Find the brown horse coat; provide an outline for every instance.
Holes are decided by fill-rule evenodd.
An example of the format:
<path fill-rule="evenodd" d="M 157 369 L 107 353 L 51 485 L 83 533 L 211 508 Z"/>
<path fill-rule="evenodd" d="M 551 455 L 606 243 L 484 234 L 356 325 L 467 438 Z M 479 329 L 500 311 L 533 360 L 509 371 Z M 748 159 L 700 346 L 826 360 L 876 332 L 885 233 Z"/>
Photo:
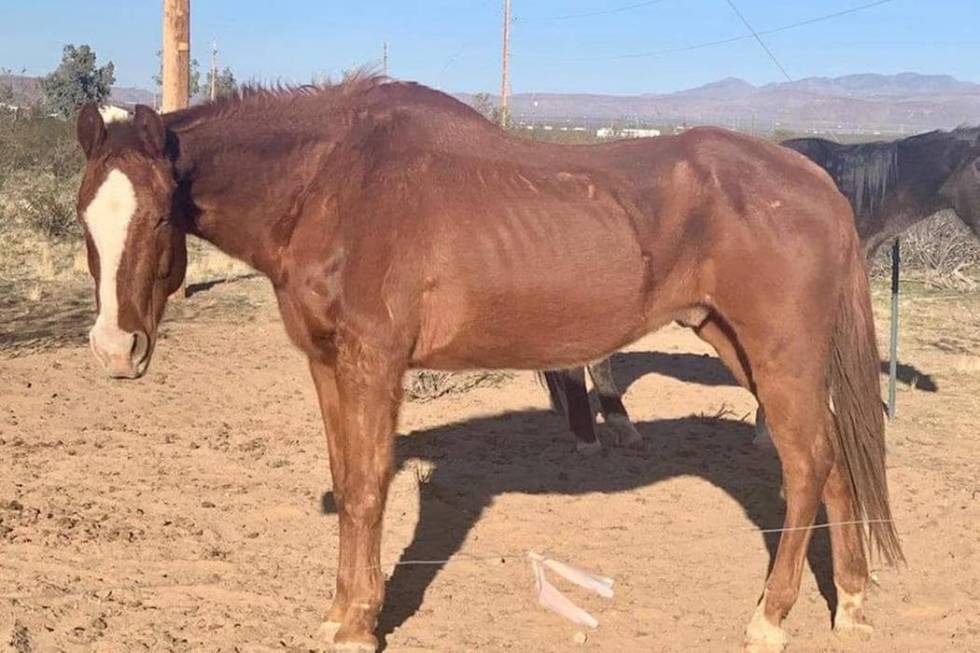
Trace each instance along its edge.
<path fill-rule="evenodd" d="M 324 418 L 340 526 L 337 592 L 327 617 L 343 650 L 375 650 L 374 631 L 384 592 L 378 556 L 402 374 L 409 366 L 545 368 L 579 365 L 607 354 L 674 319 L 693 326 L 765 407 L 783 467 L 787 499 L 786 527 L 762 599 L 746 633 L 749 650 L 779 650 L 786 641 L 779 624 L 796 599 L 810 527 L 822 499 L 832 520 L 838 627 L 867 628 L 860 609 L 868 572 L 858 519 L 869 518 L 871 535 L 889 559 L 901 557 L 888 505 L 875 342 L 868 286 L 848 204 L 825 173 L 796 153 L 759 140 L 716 129 L 696 129 L 677 137 L 585 147 L 543 145 L 511 138 L 451 97 L 414 85 L 359 79 L 323 89 L 258 93 L 161 117 L 140 107 L 132 123 L 106 129 L 94 107 L 83 109 L 77 129 L 88 160 L 78 202 L 99 297 L 116 299 L 91 336 L 93 348 L 112 375 L 139 376 L 147 367 L 166 296 L 183 278 L 184 233 L 197 234 L 262 271 L 272 281 L 289 336 L 308 357 Z M 103 261 L 117 274 L 100 278 Z"/>

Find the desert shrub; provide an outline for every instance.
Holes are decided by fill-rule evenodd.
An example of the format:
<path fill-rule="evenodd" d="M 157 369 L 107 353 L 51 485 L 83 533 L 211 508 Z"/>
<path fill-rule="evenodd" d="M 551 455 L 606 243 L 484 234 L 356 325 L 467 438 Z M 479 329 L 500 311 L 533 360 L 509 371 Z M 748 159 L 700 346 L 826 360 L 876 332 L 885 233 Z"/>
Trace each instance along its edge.
<path fill-rule="evenodd" d="M 478 387 L 494 387 L 512 377 L 512 373 L 506 371 L 488 370 L 456 373 L 452 372 L 425 370 L 412 370 L 406 376 L 403 383 L 406 400 L 420 402 L 429 401 L 445 395 L 464 393 Z"/>
<path fill-rule="evenodd" d="M 18 119 L 11 117 L 0 118 L 0 230 L 25 229 L 42 237 L 55 240 L 77 237 L 79 233 L 75 217 L 75 196 L 83 163 L 70 124 L 64 121 L 37 115 L 29 115 Z"/>
<path fill-rule="evenodd" d="M 980 286 L 980 243 L 974 235 L 952 212 L 944 211 L 916 225 L 903 234 L 900 239 L 900 247 L 903 271 L 911 271 L 921 276 L 927 285 L 940 288 L 970 291 Z M 879 249 L 871 263 L 872 278 L 889 278 L 891 267 L 891 246 L 887 243 Z"/>

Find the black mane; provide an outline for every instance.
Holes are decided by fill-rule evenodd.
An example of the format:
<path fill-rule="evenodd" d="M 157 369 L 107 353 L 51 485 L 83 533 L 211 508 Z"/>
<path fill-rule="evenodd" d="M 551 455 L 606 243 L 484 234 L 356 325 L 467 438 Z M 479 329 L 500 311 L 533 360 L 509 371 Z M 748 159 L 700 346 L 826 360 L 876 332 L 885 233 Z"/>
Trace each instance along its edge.
<path fill-rule="evenodd" d="M 782 144 L 803 154 L 823 167 L 832 177 L 840 190 L 850 200 L 856 216 L 874 216 L 881 207 L 887 194 L 901 182 L 918 183 L 938 187 L 971 148 L 976 146 L 980 137 L 980 127 L 961 127 L 951 131 L 936 130 L 894 141 L 884 141 L 847 145 L 819 138 L 790 139 Z"/>

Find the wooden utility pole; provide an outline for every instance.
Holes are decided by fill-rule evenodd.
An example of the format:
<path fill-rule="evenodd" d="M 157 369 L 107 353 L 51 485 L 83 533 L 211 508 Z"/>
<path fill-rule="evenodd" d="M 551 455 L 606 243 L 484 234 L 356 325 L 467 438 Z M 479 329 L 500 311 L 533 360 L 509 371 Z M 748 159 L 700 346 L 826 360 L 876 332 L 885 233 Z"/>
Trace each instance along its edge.
<path fill-rule="evenodd" d="M 504 0 L 504 7 L 503 12 L 504 16 L 503 31 L 502 56 L 502 70 L 501 91 L 500 114 L 499 118 L 501 126 L 505 127 L 509 121 L 509 48 L 511 16 L 510 9 L 511 4 L 509 0 Z"/>
<path fill-rule="evenodd" d="M 212 41 L 211 57 L 209 69 L 209 99 L 213 102 L 216 98 L 217 70 L 217 57 L 218 51 L 216 41 Z"/>
<path fill-rule="evenodd" d="M 389 69 L 388 62 L 388 45 L 385 40 L 383 43 L 383 73 L 387 78 Z"/>
<path fill-rule="evenodd" d="M 174 111 L 189 106 L 190 61 L 190 0 L 163 0 L 162 95 L 161 110 L 165 112 Z"/>

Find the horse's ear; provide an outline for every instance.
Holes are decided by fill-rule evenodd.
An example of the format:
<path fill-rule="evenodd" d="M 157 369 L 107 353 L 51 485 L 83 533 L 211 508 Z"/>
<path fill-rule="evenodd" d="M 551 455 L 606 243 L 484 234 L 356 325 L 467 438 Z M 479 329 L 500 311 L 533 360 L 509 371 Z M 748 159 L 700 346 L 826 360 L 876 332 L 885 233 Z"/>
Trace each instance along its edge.
<path fill-rule="evenodd" d="M 143 105 L 136 105 L 133 121 L 141 144 L 149 156 L 163 157 L 166 141 L 166 128 L 160 115 L 150 107 Z"/>
<path fill-rule="evenodd" d="M 106 127 L 97 105 L 93 103 L 87 103 L 81 108 L 76 121 L 76 133 L 77 139 L 87 159 L 92 159 L 106 139 Z"/>

